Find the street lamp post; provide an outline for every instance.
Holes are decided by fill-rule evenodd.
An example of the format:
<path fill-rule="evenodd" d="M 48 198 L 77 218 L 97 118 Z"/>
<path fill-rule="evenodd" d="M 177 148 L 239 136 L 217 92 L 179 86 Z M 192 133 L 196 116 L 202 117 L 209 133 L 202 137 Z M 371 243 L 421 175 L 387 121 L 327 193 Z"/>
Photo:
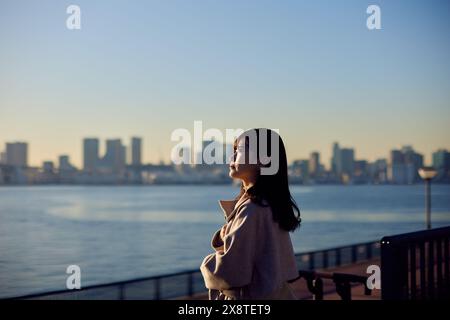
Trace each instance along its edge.
<path fill-rule="evenodd" d="M 431 180 L 435 177 L 437 173 L 435 169 L 432 167 L 423 167 L 418 170 L 418 172 L 421 178 L 425 180 L 425 193 L 426 205 L 425 203 L 426 209 L 426 227 L 427 229 L 431 229 Z"/>

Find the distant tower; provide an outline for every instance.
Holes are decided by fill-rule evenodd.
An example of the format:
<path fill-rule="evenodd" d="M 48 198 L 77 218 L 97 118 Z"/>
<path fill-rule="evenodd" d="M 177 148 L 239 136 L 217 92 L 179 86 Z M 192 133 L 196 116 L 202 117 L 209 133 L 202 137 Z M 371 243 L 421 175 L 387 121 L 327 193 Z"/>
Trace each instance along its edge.
<path fill-rule="evenodd" d="M 43 171 L 46 173 L 54 173 L 55 169 L 54 167 L 54 163 L 51 161 L 44 161 L 43 164 Z"/>
<path fill-rule="evenodd" d="M 333 145 L 332 155 L 331 164 L 331 172 L 336 173 L 337 173 L 337 161 L 339 156 L 340 148 L 338 143 L 336 141 Z"/>
<path fill-rule="evenodd" d="M 142 139 L 137 137 L 132 137 L 131 146 L 131 165 L 136 166 L 140 166 L 142 163 Z"/>
<path fill-rule="evenodd" d="M 102 161 L 102 167 L 112 170 L 112 172 L 119 172 L 125 168 L 126 160 L 126 148 L 122 144 L 120 139 L 111 139 L 106 141 L 106 153 Z"/>
<path fill-rule="evenodd" d="M 342 148 L 338 154 L 339 154 L 338 160 L 336 163 L 337 172 L 339 176 L 344 175 L 342 174 L 349 176 L 347 177 L 351 177 L 353 176 L 354 168 L 354 149 L 350 148 Z"/>
<path fill-rule="evenodd" d="M 83 140 L 83 169 L 86 171 L 90 172 L 94 172 L 98 164 L 99 154 L 99 140 L 96 138 L 87 138 Z"/>
<path fill-rule="evenodd" d="M 316 176 L 319 172 L 320 168 L 320 154 L 317 152 L 312 152 L 310 156 L 308 169 L 309 173 L 312 177 Z"/>
<path fill-rule="evenodd" d="M 390 182 L 396 184 L 411 184 L 421 179 L 418 175 L 418 169 L 423 166 L 423 155 L 416 153 L 411 146 L 405 146 L 400 150 L 392 150 L 390 153 L 387 175 Z"/>
<path fill-rule="evenodd" d="M 6 146 L 6 164 L 14 166 L 21 166 L 25 167 L 29 164 L 27 163 L 28 157 L 28 147 L 27 143 L 23 142 L 16 142 L 14 143 L 7 143 Z"/>
<path fill-rule="evenodd" d="M 59 156 L 59 165 L 58 167 L 60 172 L 75 171 L 76 171 L 76 168 L 72 165 L 71 165 L 69 156 L 67 155 L 63 155 Z"/>

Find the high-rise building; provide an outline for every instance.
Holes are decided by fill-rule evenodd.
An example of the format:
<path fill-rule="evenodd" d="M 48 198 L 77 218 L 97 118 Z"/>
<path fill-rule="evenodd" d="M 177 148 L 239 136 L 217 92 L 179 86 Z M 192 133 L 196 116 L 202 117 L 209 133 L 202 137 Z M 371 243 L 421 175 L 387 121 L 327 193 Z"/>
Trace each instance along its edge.
<path fill-rule="evenodd" d="M 439 149 L 441 150 L 438 150 L 432 154 L 432 165 L 436 170 L 440 171 L 442 170 L 446 172 L 450 170 L 450 152 L 444 149 Z"/>
<path fill-rule="evenodd" d="M 353 172 L 354 176 L 358 183 L 364 183 L 368 181 L 369 171 L 369 163 L 365 160 L 355 160 L 354 163 L 354 170 Z"/>
<path fill-rule="evenodd" d="M 298 165 L 300 171 L 300 175 L 303 180 L 307 180 L 309 177 L 309 161 L 307 160 L 299 160 Z"/>
<path fill-rule="evenodd" d="M 339 144 L 336 141 L 333 145 L 332 151 L 331 166 L 331 172 L 335 174 L 337 173 L 337 161 L 339 156 L 340 150 Z"/>
<path fill-rule="evenodd" d="M 350 148 L 343 148 L 338 151 L 337 155 L 336 164 L 336 172 L 339 177 L 343 175 L 345 175 L 350 178 L 353 176 L 354 170 L 354 149 Z"/>
<path fill-rule="evenodd" d="M 421 181 L 420 174 L 419 176 L 418 170 L 422 167 L 424 166 L 424 159 L 423 155 L 415 152 L 414 151 L 411 146 L 410 150 L 404 150 L 405 158 L 406 163 L 408 168 L 407 175 L 407 182 L 409 183 L 413 183 Z"/>
<path fill-rule="evenodd" d="M 319 174 L 320 170 L 320 154 L 317 152 L 312 152 L 310 155 L 308 170 L 310 176 L 313 177 L 317 176 Z"/>
<path fill-rule="evenodd" d="M 131 165 L 136 166 L 140 166 L 142 163 L 142 158 L 141 160 L 142 153 L 141 155 L 142 147 L 142 139 L 137 137 L 132 137 L 131 146 Z"/>
<path fill-rule="evenodd" d="M 99 160 L 99 140 L 96 138 L 85 138 L 83 141 L 83 169 L 88 172 L 93 172 L 96 170 Z"/>
<path fill-rule="evenodd" d="M 15 142 L 13 143 L 6 143 L 6 161 L 5 161 L 7 165 L 26 167 L 28 164 L 27 159 L 28 161 L 28 144 L 24 142 Z"/>
<path fill-rule="evenodd" d="M 125 168 L 126 162 L 126 148 L 122 144 L 120 139 L 111 139 L 106 141 L 106 151 L 105 155 L 101 161 L 101 166 L 103 169 L 110 170 L 113 172 L 117 173 L 121 171 Z"/>
<path fill-rule="evenodd" d="M 437 170 L 438 173 L 436 178 L 435 179 L 437 180 L 449 182 L 450 180 L 450 154 L 447 150 L 441 149 L 432 154 L 432 163 L 433 167 Z"/>
<path fill-rule="evenodd" d="M 43 171 L 46 173 L 54 173 L 54 163 L 51 161 L 44 161 L 43 164 Z"/>
<path fill-rule="evenodd" d="M 423 156 L 415 152 L 411 146 L 405 146 L 400 150 L 391 150 L 390 155 L 387 173 L 388 179 L 391 183 L 398 184 L 411 184 L 420 180 L 418 173 L 418 169 L 423 166 Z"/>
<path fill-rule="evenodd" d="M 58 169 L 59 167 L 59 172 L 69 172 L 76 171 L 76 169 L 70 162 L 69 156 L 67 155 L 63 155 L 59 156 L 59 164 Z"/>
<path fill-rule="evenodd" d="M 0 152 L 0 164 L 6 164 L 6 152 Z"/>
<path fill-rule="evenodd" d="M 402 184 L 406 183 L 406 171 L 404 163 L 404 158 L 402 152 L 398 150 L 392 150 L 390 153 L 388 169 L 388 180 L 395 184 Z"/>
<path fill-rule="evenodd" d="M 386 183 L 387 181 L 387 173 L 388 161 L 385 159 L 378 159 L 370 165 L 369 172 L 372 182 L 377 183 Z"/>

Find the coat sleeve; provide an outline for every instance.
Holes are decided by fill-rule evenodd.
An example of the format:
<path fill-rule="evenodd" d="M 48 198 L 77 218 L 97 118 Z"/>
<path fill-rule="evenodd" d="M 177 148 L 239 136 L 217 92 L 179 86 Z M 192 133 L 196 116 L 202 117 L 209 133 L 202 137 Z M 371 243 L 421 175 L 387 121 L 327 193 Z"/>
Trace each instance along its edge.
<path fill-rule="evenodd" d="M 225 290 L 244 286 L 250 283 L 252 278 L 256 251 L 257 251 L 258 243 L 257 238 L 259 221 L 258 216 L 249 205 L 244 205 L 237 213 L 232 222 L 229 233 L 223 238 L 223 251 L 217 251 L 205 257 L 201 265 L 200 269 L 204 278 L 207 289 Z"/>
<path fill-rule="evenodd" d="M 223 251 L 224 249 L 224 244 L 223 240 L 220 235 L 220 233 L 223 227 L 222 228 L 216 231 L 212 238 L 211 243 L 211 247 L 216 251 Z"/>

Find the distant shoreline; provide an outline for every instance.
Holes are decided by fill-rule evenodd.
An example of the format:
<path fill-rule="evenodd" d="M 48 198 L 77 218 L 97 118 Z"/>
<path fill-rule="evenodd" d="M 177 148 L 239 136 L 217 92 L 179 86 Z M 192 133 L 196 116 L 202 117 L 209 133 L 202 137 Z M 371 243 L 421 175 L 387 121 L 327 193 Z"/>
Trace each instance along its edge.
<path fill-rule="evenodd" d="M 227 183 L 200 183 L 191 182 L 187 183 L 165 183 L 143 184 L 99 184 L 66 184 L 62 183 L 34 184 L 1 184 L 0 188 L 9 187 L 31 187 L 54 186 L 59 186 L 63 187 L 72 186 L 95 187 L 102 187 L 106 186 L 111 187 L 148 187 L 171 186 L 214 186 L 233 186 L 233 182 Z M 344 184 L 332 183 L 310 184 L 291 183 L 290 186 L 303 186 L 307 187 L 318 186 L 340 186 L 344 187 L 355 186 L 410 186 L 424 185 L 422 183 L 406 184 L 372 184 L 368 183 L 360 184 Z M 450 185 L 450 183 L 436 182 L 432 185 Z"/>

